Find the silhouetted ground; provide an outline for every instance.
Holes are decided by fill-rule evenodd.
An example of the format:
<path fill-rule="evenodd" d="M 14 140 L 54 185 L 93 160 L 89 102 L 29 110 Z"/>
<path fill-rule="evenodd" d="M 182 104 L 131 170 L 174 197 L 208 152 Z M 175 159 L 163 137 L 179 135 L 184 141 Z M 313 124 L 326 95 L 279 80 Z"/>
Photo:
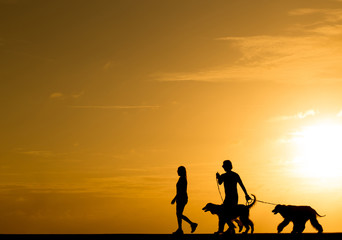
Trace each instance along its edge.
<path fill-rule="evenodd" d="M 15 239 L 54 240 L 68 239 L 75 240 L 110 240 L 177 240 L 243 240 L 342 240 L 342 233 L 305 234 L 300 235 L 282 234 L 261 234 L 245 235 L 241 234 L 231 235 L 221 235 L 219 236 L 211 234 L 186 234 L 182 236 L 176 236 L 169 234 L 0 234 L 0 240 L 11 239 Z"/>

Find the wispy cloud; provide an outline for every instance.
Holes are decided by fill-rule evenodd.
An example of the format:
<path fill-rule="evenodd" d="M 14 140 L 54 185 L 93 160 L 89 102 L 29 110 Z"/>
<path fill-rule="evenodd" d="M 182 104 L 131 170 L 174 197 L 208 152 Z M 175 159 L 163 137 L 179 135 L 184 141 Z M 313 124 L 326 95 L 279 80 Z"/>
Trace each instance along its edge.
<path fill-rule="evenodd" d="M 20 153 L 22 154 L 34 156 L 45 157 L 51 157 L 55 155 L 50 151 L 42 150 L 30 150 L 28 151 L 21 151 Z"/>
<path fill-rule="evenodd" d="M 14 184 L 0 185 L 0 192 L 3 194 L 10 193 L 14 194 L 17 193 L 21 193 L 21 195 L 26 195 L 34 193 L 59 193 L 57 194 L 66 193 L 86 193 L 97 192 L 99 191 L 94 188 L 96 187 L 89 187 L 79 186 L 75 184 L 64 184 L 58 183 L 52 184 L 50 183 L 45 185 L 43 184 L 30 183 L 28 182 L 29 183 L 18 184 Z"/>
<path fill-rule="evenodd" d="M 85 92 L 83 91 L 80 92 L 71 94 L 65 94 L 61 92 L 55 92 L 50 94 L 49 98 L 52 99 L 65 99 L 72 98 L 76 99 L 79 98 L 85 94 Z"/>
<path fill-rule="evenodd" d="M 183 72 L 159 74 L 156 78 L 160 81 L 201 81 L 214 82 L 237 81 L 260 81 L 287 82 L 297 84 L 303 84 L 317 82 L 331 82 L 342 81 L 342 72 L 340 65 L 342 58 L 342 43 L 335 37 L 342 35 L 342 9 L 295 9 L 288 14 L 291 16 L 298 16 L 312 14 L 318 14 L 315 21 L 308 25 L 303 25 L 297 24 L 284 29 L 284 35 L 263 35 L 240 37 L 230 36 L 218 38 L 215 40 L 226 42 L 240 51 L 241 55 L 234 64 L 216 68 L 202 70 L 195 72 Z"/>
<path fill-rule="evenodd" d="M 296 114 L 292 115 L 290 115 L 278 116 L 270 119 L 269 122 L 274 122 L 290 120 L 303 119 L 310 116 L 314 116 L 320 112 L 313 110 L 309 110 L 305 112 L 300 112 Z"/>
<path fill-rule="evenodd" d="M 303 8 L 300 8 L 298 9 L 294 9 L 290 11 L 289 10 L 289 15 L 299 16 L 313 14 L 318 13 L 320 13 L 324 10 L 322 9 Z"/>
<path fill-rule="evenodd" d="M 311 15 L 315 14 L 320 16 L 317 17 L 319 17 L 316 23 L 320 23 L 319 22 L 323 24 L 326 23 L 334 23 L 338 22 L 342 20 L 342 14 L 341 16 L 342 10 L 342 9 L 334 9 L 324 8 L 320 9 L 308 8 L 298 8 L 300 9 L 295 9 L 290 11 L 289 14 L 291 16 L 300 16 Z"/>
<path fill-rule="evenodd" d="M 85 179 L 89 185 L 96 186 L 97 190 L 107 194 L 122 195 L 120 196 L 145 198 L 154 197 L 160 197 L 160 194 L 162 192 L 167 190 L 174 180 L 174 177 L 151 173 L 147 175 L 140 174 L 132 176 L 101 177 L 97 178 L 91 178 Z M 156 188 L 159 193 L 159 194 L 156 194 Z"/>
<path fill-rule="evenodd" d="M 60 99 L 64 97 L 64 94 L 60 92 L 55 92 L 51 94 L 50 93 L 50 98 L 53 99 Z"/>
<path fill-rule="evenodd" d="M 323 36 L 329 36 L 329 37 L 340 34 L 342 33 L 342 9 L 313 9 L 308 8 L 304 9 L 296 9 L 289 12 L 289 15 L 296 16 L 317 15 L 316 21 L 312 22 L 309 24 L 296 24 L 293 29 L 301 31 L 304 33 L 312 33 Z"/>
<path fill-rule="evenodd" d="M 73 96 L 71 97 L 76 99 L 79 98 L 85 94 L 85 92 L 83 91 L 81 92 L 70 95 Z"/>
<path fill-rule="evenodd" d="M 73 105 L 75 106 L 69 106 L 70 108 L 81 109 L 118 109 L 157 109 L 161 107 L 157 105 L 139 105 L 135 106 L 131 105 L 113 105 L 109 106 L 103 105 L 77 105 L 79 106 Z"/>

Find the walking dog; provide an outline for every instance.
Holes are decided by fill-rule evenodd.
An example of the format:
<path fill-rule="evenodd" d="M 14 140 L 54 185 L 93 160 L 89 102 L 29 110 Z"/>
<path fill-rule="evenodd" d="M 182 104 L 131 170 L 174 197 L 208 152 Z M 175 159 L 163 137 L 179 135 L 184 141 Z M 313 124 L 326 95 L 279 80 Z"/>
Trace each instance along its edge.
<path fill-rule="evenodd" d="M 249 229 L 251 229 L 252 234 L 254 230 L 254 226 L 253 222 L 249 219 L 249 212 L 250 208 L 254 205 L 256 201 L 256 196 L 252 195 L 254 198 L 252 202 L 248 206 L 240 204 L 236 206 L 229 208 L 223 205 L 219 205 L 211 203 L 206 204 L 206 205 L 202 210 L 211 212 L 211 214 L 215 214 L 218 215 L 219 221 L 218 225 L 218 230 L 217 234 L 222 233 L 224 228 L 225 223 L 227 223 L 229 227 L 226 233 L 235 233 L 235 229 L 234 231 L 235 225 L 231 222 L 235 219 L 239 217 L 242 224 L 242 226 L 240 226 L 240 233 L 243 225 L 246 229 L 244 233 L 248 233 Z"/>
<path fill-rule="evenodd" d="M 276 206 L 272 212 L 275 214 L 279 213 L 284 219 L 278 226 L 277 229 L 279 234 L 292 220 L 293 224 L 293 229 L 291 233 L 301 233 L 304 231 L 306 222 L 309 220 L 314 228 L 319 231 L 317 232 L 322 234 L 323 230 L 323 229 L 321 225 L 319 224 L 317 220 L 317 216 L 321 217 L 325 217 L 320 215 L 314 210 L 314 209 L 309 206 L 303 206 L 283 205 L 276 205 Z"/>

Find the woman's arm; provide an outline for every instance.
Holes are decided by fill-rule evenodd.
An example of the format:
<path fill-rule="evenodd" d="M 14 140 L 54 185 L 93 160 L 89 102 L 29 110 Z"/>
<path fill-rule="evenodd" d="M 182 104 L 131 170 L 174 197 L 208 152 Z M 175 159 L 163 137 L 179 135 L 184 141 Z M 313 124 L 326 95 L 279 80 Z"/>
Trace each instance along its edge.
<path fill-rule="evenodd" d="M 177 198 L 177 195 L 176 195 L 171 202 L 171 204 L 174 204 Z"/>

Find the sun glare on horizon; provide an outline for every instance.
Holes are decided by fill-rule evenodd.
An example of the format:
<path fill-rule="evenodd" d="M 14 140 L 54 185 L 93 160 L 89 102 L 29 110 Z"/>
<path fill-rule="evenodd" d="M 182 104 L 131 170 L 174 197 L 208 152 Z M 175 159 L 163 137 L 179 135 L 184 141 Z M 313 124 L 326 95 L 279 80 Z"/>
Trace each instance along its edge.
<path fill-rule="evenodd" d="M 321 124 L 304 127 L 301 131 L 295 132 L 293 140 L 297 151 L 296 157 L 293 160 L 296 174 L 304 177 L 326 179 L 335 179 L 342 176 L 342 125 L 334 123 L 323 123 Z"/>

